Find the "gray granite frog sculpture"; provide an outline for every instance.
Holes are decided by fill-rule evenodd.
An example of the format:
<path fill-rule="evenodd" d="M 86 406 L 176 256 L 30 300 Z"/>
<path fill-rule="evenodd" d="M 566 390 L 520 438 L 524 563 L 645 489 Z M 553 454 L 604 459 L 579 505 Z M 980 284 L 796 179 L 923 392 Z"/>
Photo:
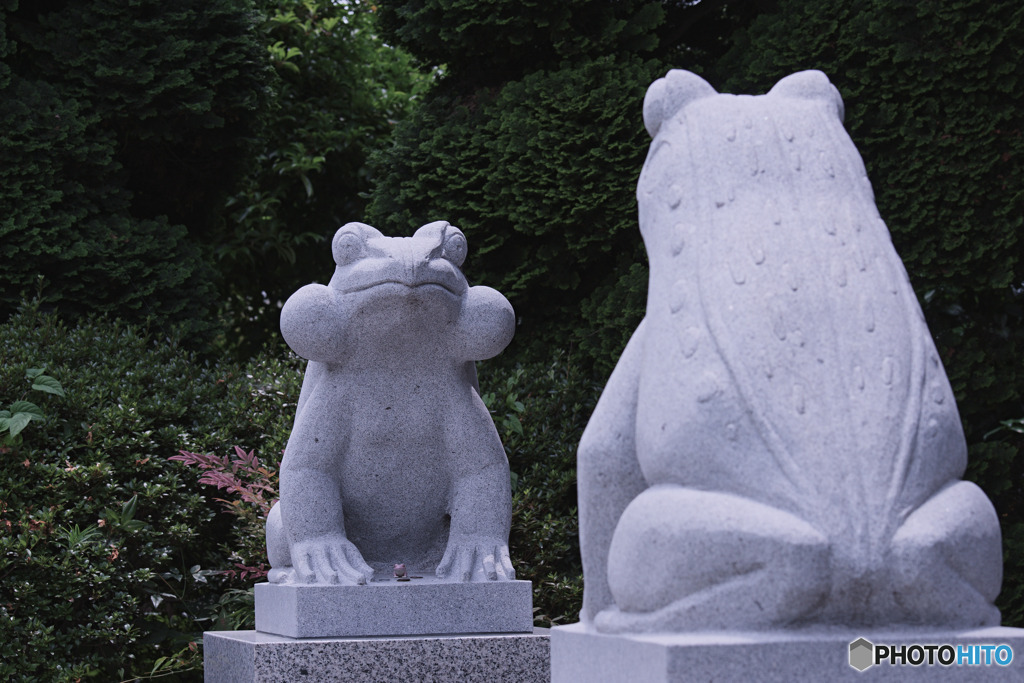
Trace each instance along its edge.
<path fill-rule="evenodd" d="M 999 521 L 989 500 L 976 485 L 961 480 L 967 458 L 956 403 L 913 290 L 876 207 L 862 161 L 842 126 L 843 102 L 825 75 L 814 71 L 793 74 L 760 97 L 721 95 L 692 72 L 672 71 L 651 86 L 644 101 L 644 122 L 653 139 L 638 184 L 639 222 L 651 266 L 646 316 L 624 351 L 581 440 L 578 456 L 580 536 L 585 576 L 583 620 L 604 632 L 684 631 L 838 625 L 982 626 L 1000 623 L 993 603 L 1002 581 Z"/>
<path fill-rule="evenodd" d="M 386 237 L 369 225 L 351 222 L 338 230 L 332 244 L 336 269 L 329 285 L 309 284 L 291 296 L 282 310 L 281 331 L 293 351 L 309 360 L 280 474 L 280 501 L 272 508 L 266 524 L 271 583 L 361 584 L 403 562 L 411 573 L 429 573 L 450 581 L 514 580 L 507 546 L 511 513 L 509 465 L 491 418 L 479 395 L 474 361 L 496 356 L 512 339 L 515 323 L 512 307 L 499 292 L 484 286 L 470 287 L 460 269 L 468 249 L 464 233 L 444 221 L 425 225 L 409 238 Z"/>

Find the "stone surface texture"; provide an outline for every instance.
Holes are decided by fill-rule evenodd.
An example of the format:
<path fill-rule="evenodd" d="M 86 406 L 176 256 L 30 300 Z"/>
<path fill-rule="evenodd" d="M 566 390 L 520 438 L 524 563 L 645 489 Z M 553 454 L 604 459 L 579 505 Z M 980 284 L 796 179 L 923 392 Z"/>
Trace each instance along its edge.
<path fill-rule="evenodd" d="M 972 628 L 1000 623 L 993 603 L 1002 583 L 999 521 L 989 500 L 974 484 L 962 481 L 967 451 L 953 394 L 908 278 L 877 209 L 863 163 L 842 125 L 843 101 L 824 73 L 809 70 L 782 79 L 765 96 L 726 96 L 692 73 L 673 70 L 650 86 L 644 104 L 644 122 L 653 139 L 638 183 L 639 223 L 650 261 L 647 314 L 624 351 L 582 438 L 578 455 L 580 531 L 585 580 L 583 620 L 605 634 L 782 629 L 820 625 Z"/>
<path fill-rule="evenodd" d="M 998 627 L 964 631 L 908 631 L 726 632 L 612 635 L 599 633 L 583 624 L 552 628 L 551 637 L 551 683 L 577 683 L 581 681 L 600 681 L 604 683 L 746 683 L 750 681 L 777 683 L 836 681 L 881 681 L 895 683 L 905 681 L 1020 681 L 1024 676 L 1024 630 Z M 850 665 L 850 645 L 860 638 L 886 645 L 933 644 L 938 645 L 1007 644 L 1014 650 L 1014 659 L 1009 665 L 894 665 L 884 662 L 859 671 Z"/>
<path fill-rule="evenodd" d="M 271 583 L 360 585 L 401 563 L 412 573 L 428 573 L 453 582 L 514 580 L 507 544 L 512 509 L 508 461 L 488 412 L 480 399 L 474 362 L 497 355 L 512 339 L 515 323 L 512 307 L 499 292 L 484 286 L 470 287 L 459 269 L 468 251 L 464 233 L 445 222 L 434 222 L 405 238 L 386 237 L 368 225 L 351 222 L 338 230 L 331 243 L 337 268 L 328 285 L 308 284 L 290 297 L 282 310 L 281 327 L 285 340 L 308 364 L 280 474 L 281 499 L 267 518 L 267 540 Z"/>
<path fill-rule="evenodd" d="M 531 632 L 533 628 L 532 601 L 532 585 L 530 581 L 458 582 L 442 581 L 431 575 L 405 583 L 373 580 L 369 585 L 327 585 L 259 584 L 255 585 L 256 611 L 256 630 L 296 638 L 434 634 L 497 633 Z"/>
<path fill-rule="evenodd" d="M 365 683 L 385 681 L 447 682 L 452 681 L 485 681 L 497 683 L 547 683 L 549 679 L 549 639 L 546 628 L 527 633 L 512 635 L 483 635 L 439 636 L 427 638 L 335 638 L 297 640 L 251 631 L 225 632 L 207 632 L 204 636 L 204 666 L 206 683 L 301 683 L 305 681 L 330 681 L 338 683 Z"/>

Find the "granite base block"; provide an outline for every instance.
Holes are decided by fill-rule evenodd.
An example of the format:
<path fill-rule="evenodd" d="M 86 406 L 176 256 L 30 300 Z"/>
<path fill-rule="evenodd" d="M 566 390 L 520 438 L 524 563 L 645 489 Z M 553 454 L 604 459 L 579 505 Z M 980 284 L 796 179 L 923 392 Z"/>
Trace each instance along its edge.
<path fill-rule="evenodd" d="M 601 634 L 580 624 L 552 628 L 551 639 L 551 683 L 577 683 L 581 681 L 607 683 L 643 681 L 649 683 L 732 682 L 855 681 L 861 683 L 884 681 L 1024 681 L 1024 629 L 999 627 L 959 631 L 851 631 L 768 633 L 722 633 L 631 635 Z M 1007 644 L 1013 649 L 1013 660 L 1008 666 L 974 664 L 949 665 L 870 664 L 862 671 L 850 666 L 851 644 L 863 637 L 871 645 L 956 645 Z"/>
<path fill-rule="evenodd" d="M 425 577 L 408 583 L 378 582 L 356 586 L 324 585 L 260 584 L 255 585 L 255 614 L 257 631 L 297 638 L 484 633 L 514 633 L 531 632 L 533 628 L 532 585 L 529 581 L 462 583 L 443 582 L 433 577 Z"/>
<path fill-rule="evenodd" d="M 480 634 L 415 637 L 338 638 L 294 639 L 254 631 L 208 632 L 204 635 L 205 683 L 296 683 L 320 681 L 359 683 L 406 681 L 428 682 L 547 683 L 550 675 L 548 629 L 531 629 L 528 633 L 513 634 Z"/>

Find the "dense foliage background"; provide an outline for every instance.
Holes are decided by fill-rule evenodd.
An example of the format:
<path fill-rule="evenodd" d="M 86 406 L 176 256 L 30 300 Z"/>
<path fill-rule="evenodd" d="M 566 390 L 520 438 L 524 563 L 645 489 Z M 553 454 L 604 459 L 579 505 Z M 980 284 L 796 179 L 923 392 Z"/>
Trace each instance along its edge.
<path fill-rule="evenodd" d="M 225 234 L 213 246 L 217 267 L 229 275 L 224 280 L 225 316 L 231 331 L 226 346 L 241 358 L 253 354 L 265 341 L 278 337 L 280 306 L 298 286 L 327 273 L 332 265 L 325 242 L 342 223 L 362 219 L 370 180 L 367 158 L 390 134 L 392 128 L 416 103 L 432 77 L 412 69 L 410 55 L 382 44 L 374 32 L 375 18 L 370 6 L 358 2 L 335 3 L 328 0 L 257 0 L 261 19 L 256 28 L 272 65 L 271 100 L 256 132 L 258 143 L 252 167 L 228 198 Z"/>
<path fill-rule="evenodd" d="M 264 100 L 265 67 L 248 0 L 185 0 L 179 2 L 100 0 L 4 0 L 0 5 L 0 124 L 4 134 L 0 146 L 0 233 L 5 257 L 0 262 L 0 320 L 11 314 L 25 297 L 35 293 L 70 316 L 109 312 L 139 321 L 147 318 L 187 325 L 197 332 L 211 332 L 216 303 L 215 273 L 205 251 L 219 236 L 223 203 L 247 162 L 247 143 Z"/>
<path fill-rule="evenodd" d="M 468 278 L 504 291 L 518 311 L 520 329 L 509 351 L 480 367 L 481 386 L 511 460 L 514 497 L 512 552 L 519 576 L 534 581 L 538 625 L 576 620 L 582 585 L 576 534 L 575 447 L 604 380 L 644 310 L 647 271 L 636 222 L 635 181 L 648 146 L 639 111 L 647 85 L 670 68 L 693 69 L 723 92 L 764 93 L 782 76 L 807 67 L 824 70 L 845 98 L 846 125 L 865 160 L 880 208 L 919 295 L 957 396 L 972 456 L 968 474 L 991 496 L 1002 517 L 1007 573 L 999 603 L 1006 624 L 1024 625 L 1024 372 L 1021 368 L 1022 194 L 1023 7 L 1011 0 L 914 1 L 534 0 L 350 0 L 182 0 L 0 0 L 0 411 L 13 415 L 0 428 L 0 673 L 12 680 L 123 680 L 170 673 L 199 680 L 201 630 L 251 627 L 251 586 L 266 570 L 260 517 L 276 489 L 276 473 L 301 379 L 302 362 L 280 346 L 276 329 L 280 304 L 296 287 L 329 277 L 332 265 L 325 241 L 346 220 L 364 220 L 391 234 L 407 234 L 432 219 L 450 219 L 469 236 Z"/>
<path fill-rule="evenodd" d="M 189 669 L 200 630 L 213 627 L 231 610 L 229 589 L 248 586 L 212 570 L 236 569 L 231 517 L 219 513 L 214 491 L 200 485 L 197 472 L 168 460 L 180 450 L 223 452 L 226 444 L 242 444 L 279 454 L 283 448 L 300 379 L 297 362 L 286 364 L 284 353 L 243 367 L 206 362 L 181 346 L 181 340 L 101 318 L 66 327 L 54 313 L 41 313 L 33 304 L 0 327 L 0 408 L 16 413 L 15 400 L 36 404 L 40 415 L 0 449 L 0 676 L 6 680 L 71 681 L 87 678 L 116 682 L 151 673 L 162 656 L 168 669 Z M 32 389 L 31 371 L 42 369 L 62 386 L 64 397 Z"/>

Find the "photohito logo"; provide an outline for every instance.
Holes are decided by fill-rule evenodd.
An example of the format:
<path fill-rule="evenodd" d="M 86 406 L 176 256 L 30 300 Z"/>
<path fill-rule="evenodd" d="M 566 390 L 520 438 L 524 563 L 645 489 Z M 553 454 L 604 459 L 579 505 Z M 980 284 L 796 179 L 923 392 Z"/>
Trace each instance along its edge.
<path fill-rule="evenodd" d="M 1013 662 L 1014 651 L 1008 644 L 918 644 L 896 645 L 874 644 L 864 638 L 859 638 L 849 644 L 849 665 L 862 672 L 874 665 L 885 663 L 890 665 L 929 666 L 1008 666 Z"/>

